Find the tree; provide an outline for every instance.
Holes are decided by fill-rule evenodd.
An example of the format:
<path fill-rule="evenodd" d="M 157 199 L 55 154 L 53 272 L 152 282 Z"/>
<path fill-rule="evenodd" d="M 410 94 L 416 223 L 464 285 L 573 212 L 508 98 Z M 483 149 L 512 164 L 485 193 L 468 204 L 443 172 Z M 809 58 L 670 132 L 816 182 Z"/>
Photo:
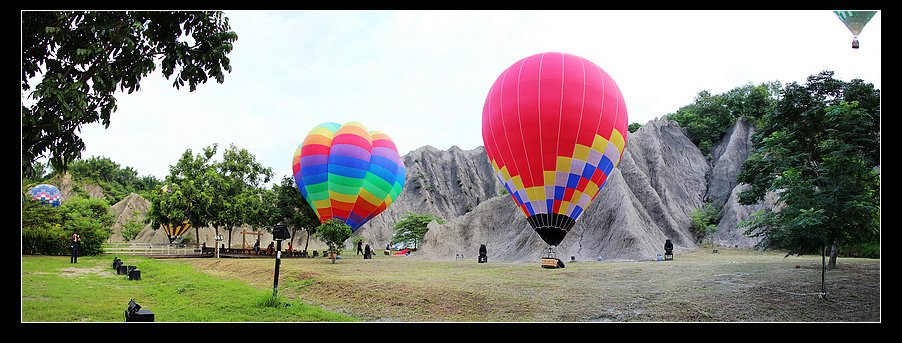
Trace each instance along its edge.
<path fill-rule="evenodd" d="M 155 229 L 163 225 L 178 226 L 186 220 L 195 228 L 195 236 L 199 236 L 199 227 L 208 226 L 214 219 L 214 200 L 215 184 L 219 176 L 211 159 L 215 155 L 218 144 L 203 148 L 203 152 L 194 156 L 191 149 L 187 149 L 177 163 L 170 167 L 170 173 L 164 181 L 167 191 L 158 191 L 151 194 L 151 205 L 145 220 Z M 169 237 L 171 243 L 175 237 Z"/>
<path fill-rule="evenodd" d="M 34 172 L 30 177 L 26 175 L 23 179 L 24 184 L 33 186 L 42 183 L 50 178 L 55 174 L 53 170 L 48 163 L 34 162 L 31 167 Z"/>
<path fill-rule="evenodd" d="M 344 247 L 344 241 L 350 237 L 352 233 L 351 227 L 340 220 L 336 219 L 330 219 L 318 227 L 315 234 L 328 245 L 333 264 L 335 263 L 336 256 Z"/>
<path fill-rule="evenodd" d="M 211 213 L 213 217 L 211 221 L 217 235 L 221 226 L 229 232 L 228 244 L 231 248 L 231 233 L 233 228 L 245 224 L 249 224 L 259 227 L 266 227 L 273 224 L 268 219 L 262 208 L 262 184 L 268 182 L 272 176 L 271 168 L 262 166 L 251 153 L 246 150 L 231 146 L 223 152 L 223 161 L 214 165 L 216 173 L 212 174 L 211 183 L 213 187 L 211 195 L 213 197 Z"/>
<path fill-rule="evenodd" d="M 273 191 L 271 200 L 263 202 L 269 204 L 273 210 L 273 222 L 279 222 L 288 226 L 292 231 L 292 241 L 293 241 L 297 230 L 302 229 L 307 232 L 307 236 L 304 251 L 309 247 L 309 240 L 311 235 L 315 234 L 317 228 L 320 224 L 319 218 L 307 202 L 301 195 L 294 180 L 290 177 L 286 176 L 281 180 L 280 184 L 273 185 Z"/>
<path fill-rule="evenodd" d="M 826 297 L 825 278 L 826 264 L 824 260 L 827 247 L 838 250 L 838 246 L 876 240 L 879 236 L 880 187 L 879 182 L 880 119 L 879 92 L 871 85 L 857 79 L 847 83 L 833 78 L 833 71 L 825 71 L 809 77 L 806 85 L 794 83 L 786 85 L 774 111 L 764 115 L 758 128 L 752 139 L 756 150 L 743 165 L 736 181 L 750 185 L 748 190 L 740 194 L 740 204 L 752 204 L 761 200 L 768 191 L 778 192 L 776 209 L 757 212 L 743 224 L 747 229 L 747 234 L 762 238 L 759 247 L 788 250 L 787 256 L 820 252 L 822 256 L 822 294 Z M 831 253 L 831 265 L 835 265 L 835 253 Z"/>
<path fill-rule="evenodd" d="M 79 157 L 85 146 L 78 134 L 82 125 L 100 121 L 108 128 L 111 115 L 117 108 L 114 92 L 128 90 L 129 94 L 140 89 L 140 80 L 155 70 L 159 61 L 166 79 L 176 74 L 173 86 L 178 89 L 187 83 L 191 92 L 212 77 L 219 83 L 224 83 L 224 71 L 232 72 L 228 55 L 237 36 L 222 12 L 175 11 L 23 11 L 22 16 L 22 159 L 23 175 L 30 177 L 35 173 L 32 163 L 47 153 L 54 170 L 64 172 L 70 163 Z"/>
<path fill-rule="evenodd" d="M 411 212 L 407 212 L 404 218 L 394 225 L 394 232 L 393 241 L 400 242 L 413 243 L 414 249 L 416 249 L 428 230 L 427 225 L 434 220 L 443 225 L 444 221 L 440 218 L 436 217 L 430 213 L 424 214 L 419 214 Z"/>

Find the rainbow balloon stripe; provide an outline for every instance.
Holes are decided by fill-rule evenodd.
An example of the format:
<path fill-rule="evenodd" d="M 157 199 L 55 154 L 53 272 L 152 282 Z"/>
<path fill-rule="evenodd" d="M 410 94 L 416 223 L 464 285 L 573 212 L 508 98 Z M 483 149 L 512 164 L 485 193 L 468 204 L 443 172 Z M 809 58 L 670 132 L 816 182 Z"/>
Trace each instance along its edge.
<path fill-rule="evenodd" d="M 53 207 L 57 207 L 61 205 L 61 192 L 56 186 L 48 184 L 39 184 L 31 189 L 30 192 L 33 200 L 39 201 L 44 205 L 49 205 Z"/>
<path fill-rule="evenodd" d="M 565 53 L 543 53 L 527 57 L 513 64 L 498 77 L 490 90 L 484 105 L 482 131 L 485 148 L 496 174 L 532 226 L 549 245 L 558 245 L 603 187 L 612 170 L 618 165 L 624 151 L 627 137 L 627 113 L 623 96 L 613 79 L 602 69 L 586 59 Z"/>
<path fill-rule="evenodd" d="M 295 152 L 293 160 L 293 175 L 301 194 L 315 211 L 321 222 L 334 218 L 342 220 L 355 231 L 365 223 L 390 206 L 400 193 L 405 181 L 406 169 L 394 143 L 386 134 L 376 131 L 369 131 L 359 122 L 352 121 L 342 125 L 330 122 L 321 124 L 313 128 Z"/>

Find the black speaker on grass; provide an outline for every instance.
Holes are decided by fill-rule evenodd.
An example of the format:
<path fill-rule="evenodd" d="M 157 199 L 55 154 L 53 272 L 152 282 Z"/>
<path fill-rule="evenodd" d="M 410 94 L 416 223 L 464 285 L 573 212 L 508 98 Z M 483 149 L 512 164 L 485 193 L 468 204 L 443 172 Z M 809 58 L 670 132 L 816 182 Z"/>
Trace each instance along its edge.
<path fill-rule="evenodd" d="M 129 300 L 128 308 L 125 311 L 125 316 L 126 322 L 155 322 L 155 317 L 152 311 L 146 310 L 142 310 L 140 305 L 136 303 L 134 299 Z"/>

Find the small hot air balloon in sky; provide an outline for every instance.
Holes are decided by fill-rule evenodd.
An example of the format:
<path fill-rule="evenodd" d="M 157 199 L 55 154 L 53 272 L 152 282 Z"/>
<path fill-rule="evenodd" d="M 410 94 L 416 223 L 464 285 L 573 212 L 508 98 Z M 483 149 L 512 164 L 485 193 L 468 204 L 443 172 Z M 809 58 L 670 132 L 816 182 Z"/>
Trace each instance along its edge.
<path fill-rule="evenodd" d="M 300 193 L 315 211 L 321 223 L 334 218 L 342 220 L 354 231 L 390 206 L 400 193 L 405 183 L 406 169 L 394 143 L 386 134 L 376 131 L 368 131 L 360 122 L 352 121 L 342 125 L 331 122 L 320 124 L 313 128 L 296 150 L 293 159 L 293 175 Z"/>
<path fill-rule="evenodd" d="M 40 202 L 44 205 L 49 205 L 52 207 L 57 207 L 61 205 L 61 192 L 56 186 L 48 184 L 40 184 L 31 188 L 30 193 L 33 200 L 36 200 Z"/>
<path fill-rule="evenodd" d="M 834 11 L 834 12 L 850 31 L 853 35 L 852 48 L 857 49 L 859 48 L 858 36 L 859 36 L 864 27 L 877 12 L 878 11 Z"/>
<path fill-rule="evenodd" d="M 617 84 L 603 69 L 582 57 L 558 52 L 549 52 L 529 56 L 514 63 L 500 75 L 490 89 L 483 108 L 482 133 L 486 151 L 496 174 L 532 227 L 549 246 L 545 258 L 554 258 L 554 249 L 563 239 L 606 183 L 613 170 L 619 163 L 626 145 L 628 119 L 626 105 Z M 605 201 L 621 201 L 621 199 L 605 199 Z"/>

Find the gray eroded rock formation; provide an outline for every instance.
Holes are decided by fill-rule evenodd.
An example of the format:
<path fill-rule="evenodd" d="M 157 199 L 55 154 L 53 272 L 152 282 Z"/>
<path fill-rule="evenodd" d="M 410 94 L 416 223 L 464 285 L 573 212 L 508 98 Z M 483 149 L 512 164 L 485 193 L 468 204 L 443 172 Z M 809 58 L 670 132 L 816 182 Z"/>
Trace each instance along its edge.
<path fill-rule="evenodd" d="M 706 189 L 706 175 L 709 168 L 706 159 L 687 137 L 684 131 L 671 121 L 660 119 L 650 122 L 631 135 L 621 163 L 613 172 L 606 185 L 557 249 L 558 257 L 567 260 L 573 255 L 577 260 L 594 260 L 599 256 L 607 260 L 627 260 L 651 259 L 661 252 L 665 238 L 672 239 L 678 249 L 695 247 L 695 238 L 689 231 L 689 211 L 702 205 Z M 530 227 L 511 201 L 505 195 L 480 204 L 475 211 L 442 225 L 432 223 L 418 255 L 424 258 L 453 259 L 457 253 L 474 257 L 480 244 L 486 244 L 490 260 L 503 261 L 534 261 L 540 259 L 546 245 Z"/>
<path fill-rule="evenodd" d="M 111 235 L 108 240 L 110 242 L 123 242 L 125 241 L 122 235 L 123 224 L 132 220 L 143 221 L 150 206 L 150 202 L 134 192 L 130 194 L 117 203 L 110 207 L 110 212 L 114 218 L 114 222 Z M 150 224 L 144 224 L 144 231 L 150 230 Z"/>
<path fill-rule="evenodd" d="M 480 203 L 499 194 L 503 187 L 494 175 L 491 165 L 483 147 L 478 147 L 471 150 L 462 150 L 455 145 L 445 152 L 430 146 L 425 146 L 411 152 L 402 157 L 408 172 L 404 188 L 394 203 L 382 213 L 356 231 L 354 235 L 364 237 L 365 241 L 377 247 L 383 247 L 392 237 L 394 223 L 398 221 L 408 212 L 424 213 L 429 212 L 447 221 L 456 218 L 473 210 Z"/>

